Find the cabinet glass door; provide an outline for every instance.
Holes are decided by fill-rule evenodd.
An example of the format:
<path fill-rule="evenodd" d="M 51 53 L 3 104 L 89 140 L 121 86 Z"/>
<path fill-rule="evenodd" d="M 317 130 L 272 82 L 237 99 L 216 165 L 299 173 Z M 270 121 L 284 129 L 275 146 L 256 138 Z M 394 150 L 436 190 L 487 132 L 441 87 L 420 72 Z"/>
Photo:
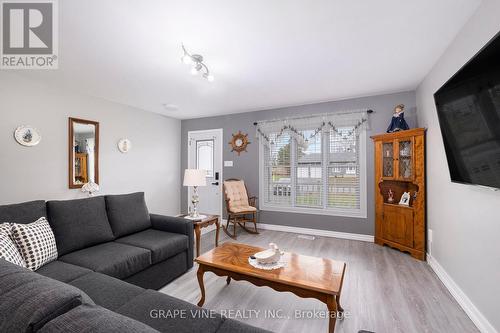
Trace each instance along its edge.
<path fill-rule="evenodd" d="M 394 146 L 393 142 L 384 142 L 383 145 L 382 149 L 383 159 L 382 157 L 383 165 L 383 177 L 394 177 L 394 164 L 393 166 L 394 158 Z"/>
<path fill-rule="evenodd" d="M 398 167 L 399 171 L 399 178 L 404 179 L 412 179 L 413 175 L 413 145 L 411 139 L 403 139 L 398 141 L 399 147 L 398 146 L 399 155 L 398 157 L 399 163 Z"/>

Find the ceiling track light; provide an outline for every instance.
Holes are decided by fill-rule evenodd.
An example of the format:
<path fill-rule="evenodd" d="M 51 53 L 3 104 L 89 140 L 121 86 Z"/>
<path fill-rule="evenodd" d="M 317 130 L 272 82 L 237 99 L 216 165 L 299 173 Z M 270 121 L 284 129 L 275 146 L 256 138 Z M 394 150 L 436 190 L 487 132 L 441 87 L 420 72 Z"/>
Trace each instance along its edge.
<path fill-rule="evenodd" d="M 209 70 L 205 63 L 203 63 L 203 56 L 198 54 L 190 54 L 186 49 L 182 43 L 183 54 L 184 53 L 181 59 L 183 63 L 192 66 L 190 71 L 192 75 L 201 74 L 203 78 L 207 79 L 207 81 L 211 82 L 215 81 L 213 75 L 211 75 Z"/>

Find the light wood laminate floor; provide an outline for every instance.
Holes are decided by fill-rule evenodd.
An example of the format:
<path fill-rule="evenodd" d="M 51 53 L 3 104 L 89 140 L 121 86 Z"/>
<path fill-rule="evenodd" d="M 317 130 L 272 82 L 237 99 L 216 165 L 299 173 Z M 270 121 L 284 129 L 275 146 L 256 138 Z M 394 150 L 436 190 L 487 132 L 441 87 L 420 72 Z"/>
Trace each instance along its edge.
<path fill-rule="evenodd" d="M 347 262 L 347 266 L 342 295 L 341 303 L 347 314 L 346 318 L 337 321 L 335 333 L 355 333 L 362 329 L 380 333 L 403 332 L 407 333 L 436 332 L 470 333 L 479 332 L 472 322 L 426 263 L 414 259 L 408 255 L 386 247 L 381 247 L 372 243 L 317 236 L 315 240 L 300 239 L 297 234 L 265 230 L 261 230 L 260 235 L 250 235 L 240 230 L 237 241 L 257 246 L 266 247 L 269 242 L 275 242 L 283 250 L 307 255 L 330 258 Z M 300 298 L 288 292 L 277 292 L 267 287 L 258 287 L 243 281 L 233 281 L 227 286 L 225 279 L 207 271 L 205 275 L 206 300 L 203 308 L 220 311 L 237 310 L 233 315 L 249 317 L 247 318 L 234 318 L 274 332 L 327 332 L 328 319 L 316 318 L 325 314 L 326 306 L 318 300 Z M 198 302 L 200 295 L 196 274 L 196 263 L 194 268 L 162 289 L 161 291 L 194 304 Z M 201 236 L 201 253 L 208 251 L 214 246 L 214 231 Z M 221 242 L 233 241 L 221 232 Z M 302 318 L 297 314 L 297 310 L 304 311 L 305 315 L 313 318 Z M 249 310 L 259 310 L 258 314 Z"/>

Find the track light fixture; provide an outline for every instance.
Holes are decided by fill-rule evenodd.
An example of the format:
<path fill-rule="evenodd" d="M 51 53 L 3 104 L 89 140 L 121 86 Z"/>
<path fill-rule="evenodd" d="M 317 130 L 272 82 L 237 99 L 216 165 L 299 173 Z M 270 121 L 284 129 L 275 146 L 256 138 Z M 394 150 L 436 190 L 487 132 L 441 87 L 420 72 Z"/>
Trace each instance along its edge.
<path fill-rule="evenodd" d="M 183 53 L 184 53 L 181 59 L 183 63 L 191 66 L 190 74 L 195 75 L 201 74 L 203 78 L 207 79 L 207 81 L 212 82 L 214 81 L 214 77 L 210 73 L 209 69 L 203 62 L 203 56 L 198 54 L 192 54 L 188 53 L 184 45 L 182 44 Z"/>

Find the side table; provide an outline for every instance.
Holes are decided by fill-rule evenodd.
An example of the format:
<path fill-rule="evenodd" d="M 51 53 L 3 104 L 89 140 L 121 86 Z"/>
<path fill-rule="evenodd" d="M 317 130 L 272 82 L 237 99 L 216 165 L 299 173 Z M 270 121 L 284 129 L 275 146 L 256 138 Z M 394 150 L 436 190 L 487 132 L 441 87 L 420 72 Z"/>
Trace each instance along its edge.
<path fill-rule="evenodd" d="M 219 216 L 217 215 L 204 214 L 200 213 L 200 215 L 204 215 L 207 216 L 199 220 L 192 220 L 194 228 L 195 235 L 196 241 L 196 257 L 200 256 L 200 245 L 201 233 L 201 229 L 209 226 L 215 224 L 216 226 L 216 230 L 215 247 L 219 246 L 218 245 L 219 235 L 220 224 L 219 220 Z M 179 215 L 179 217 L 184 217 L 188 214 L 182 214 L 184 215 Z"/>

